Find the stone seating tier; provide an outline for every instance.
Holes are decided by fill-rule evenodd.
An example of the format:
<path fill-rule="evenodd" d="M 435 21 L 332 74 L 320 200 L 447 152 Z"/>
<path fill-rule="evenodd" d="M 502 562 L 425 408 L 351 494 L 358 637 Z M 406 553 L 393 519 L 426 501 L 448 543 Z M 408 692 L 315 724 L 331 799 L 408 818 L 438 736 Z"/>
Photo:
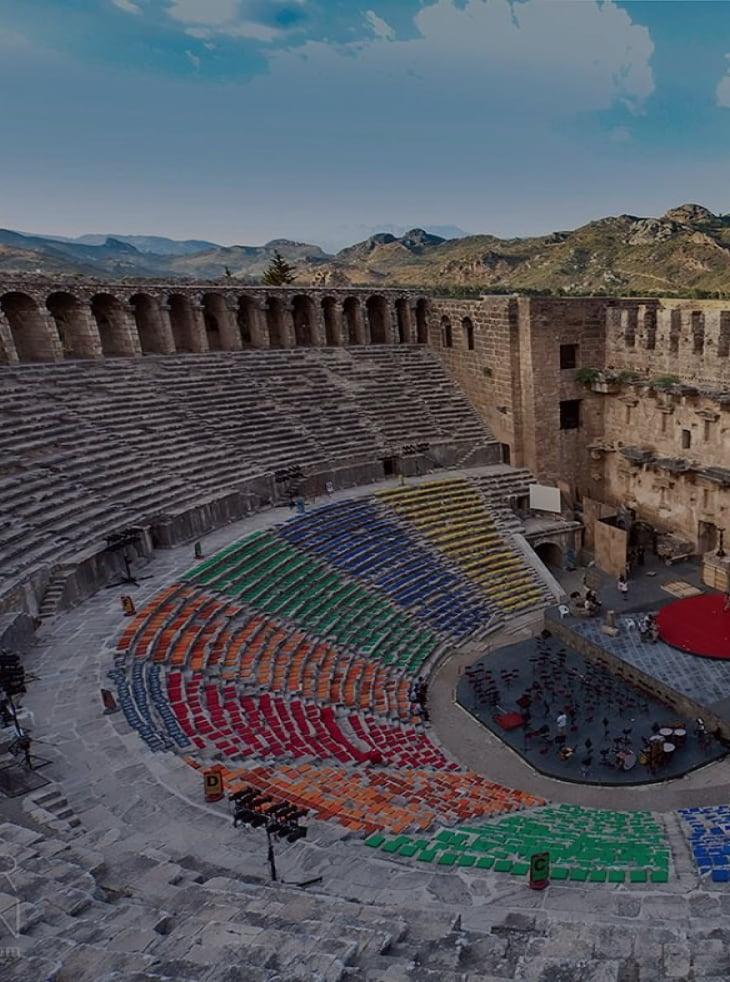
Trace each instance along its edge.
<path fill-rule="evenodd" d="M 9 588 L 39 565 L 67 562 L 80 549 L 100 549 L 110 531 L 225 495 L 290 465 L 321 474 L 339 467 L 381 467 L 381 459 L 414 442 L 448 450 L 453 459 L 472 447 L 495 459 L 498 447 L 433 354 L 422 347 L 384 346 L 374 357 L 370 348 L 224 352 L 212 355 L 125 358 L 0 368 L 0 476 L 0 524 L 12 531 L 3 544 L 0 568 L 0 591 Z"/>

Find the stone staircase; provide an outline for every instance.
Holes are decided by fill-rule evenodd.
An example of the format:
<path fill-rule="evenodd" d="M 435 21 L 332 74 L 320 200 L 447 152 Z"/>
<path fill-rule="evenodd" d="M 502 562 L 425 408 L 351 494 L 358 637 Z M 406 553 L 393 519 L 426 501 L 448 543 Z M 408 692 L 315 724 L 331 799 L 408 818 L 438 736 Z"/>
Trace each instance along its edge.
<path fill-rule="evenodd" d="M 74 572 L 74 567 L 66 565 L 57 568 L 51 577 L 45 592 L 39 606 L 38 615 L 41 620 L 46 620 L 52 617 L 57 613 L 64 594 L 68 577 Z"/>

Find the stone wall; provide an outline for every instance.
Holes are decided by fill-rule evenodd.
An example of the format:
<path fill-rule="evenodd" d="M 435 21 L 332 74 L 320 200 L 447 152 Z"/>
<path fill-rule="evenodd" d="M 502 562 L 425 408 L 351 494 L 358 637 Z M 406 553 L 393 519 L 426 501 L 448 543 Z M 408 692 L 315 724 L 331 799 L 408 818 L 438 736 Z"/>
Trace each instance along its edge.
<path fill-rule="evenodd" d="M 727 301 L 655 300 L 620 301 L 607 310 L 606 336 L 607 340 L 606 366 L 636 371 L 649 378 L 662 375 L 674 375 L 688 382 L 730 384 L 730 309 Z"/>
<path fill-rule="evenodd" d="M 488 296 L 475 300 L 432 300 L 429 342 L 440 350 L 442 360 L 499 441 L 508 446 L 511 463 L 529 468 L 540 480 L 560 485 L 568 495 L 594 493 L 595 483 L 590 476 L 588 447 L 602 434 L 602 402 L 574 379 L 577 368 L 604 364 L 606 307 L 609 300 L 533 299 Z M 561 429 L 561 401 L 580 401 L 580 426 L 575 429 Z M 561 346 L 575 346 L 575 365 L 571 368 L 561 368 Z"/>
<path fill-rule="evenodd" d="M 428 299 L 416 291 L 359 289 L 240 287 L 234 283 L 214 284 L 105 282 L 80 280 L 57 282 L 43 278 L 17 276 L 0 278 L 0 364 L 84 358 L 240 350 L 244 348 L 303 347 L 427 342 Z"/>

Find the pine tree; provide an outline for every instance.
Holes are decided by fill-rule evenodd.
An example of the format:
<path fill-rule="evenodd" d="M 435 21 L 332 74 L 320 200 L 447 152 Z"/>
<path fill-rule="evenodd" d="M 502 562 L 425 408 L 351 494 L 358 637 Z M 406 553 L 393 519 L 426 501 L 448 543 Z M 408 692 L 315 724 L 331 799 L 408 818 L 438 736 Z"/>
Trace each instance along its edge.
<path fill-rule="evenodd" d="M 286 261 L 280 253 L 276 251 L 273 258 L 270 262 L 263 274 L 262 281 L 265 285 L 276 286 L 286 285 L 293 282 L 295 277 L 295 267 Z"/>

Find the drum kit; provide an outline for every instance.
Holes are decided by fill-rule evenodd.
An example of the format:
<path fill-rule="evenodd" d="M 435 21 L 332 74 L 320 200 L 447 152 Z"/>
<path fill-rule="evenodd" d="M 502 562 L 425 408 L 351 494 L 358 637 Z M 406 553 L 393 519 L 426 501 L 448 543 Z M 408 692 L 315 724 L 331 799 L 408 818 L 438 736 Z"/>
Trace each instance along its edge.
<path fill-rule="evenodd" d="M 687 732 L 684 726 L 677 725 L 661 728 L 649 738 L 648 744 L 640 756 L 640 762 L 646 765 L 652 771 L 670 764 L 674 758 L 675 753 L 685 745 L 687 737 Z"/>

